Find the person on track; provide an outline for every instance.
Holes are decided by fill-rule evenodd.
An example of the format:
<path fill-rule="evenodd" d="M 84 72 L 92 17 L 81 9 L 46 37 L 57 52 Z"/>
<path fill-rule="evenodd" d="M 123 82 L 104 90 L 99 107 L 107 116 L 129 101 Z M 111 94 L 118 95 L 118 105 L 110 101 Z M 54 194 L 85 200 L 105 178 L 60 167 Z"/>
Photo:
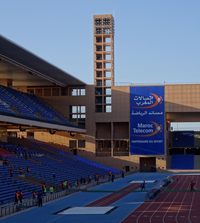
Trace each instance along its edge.
<path fill-rule="evenodd" d="M 190 191 L 194 191 L 196 189 L 194 188 L 196 183 L 193 179 L 190 184 Z"/>
<path fill-rule="evenodd" d="M 145 190 L 145 185 L 146 187 L 145 183 L 146 184 L 145 180 L 141 183 L 140 187 L 142 192 L 143 191 Z"/>

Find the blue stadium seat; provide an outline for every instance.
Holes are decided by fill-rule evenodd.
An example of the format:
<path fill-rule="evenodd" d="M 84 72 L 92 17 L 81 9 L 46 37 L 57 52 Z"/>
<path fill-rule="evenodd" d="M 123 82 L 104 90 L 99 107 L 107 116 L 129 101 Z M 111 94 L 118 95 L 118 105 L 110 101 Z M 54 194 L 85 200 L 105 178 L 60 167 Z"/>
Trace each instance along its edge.
<path fill-rule="evenodd" d="M 40 99 L 33 95 L 32 95 L 17 91 L 11 88 L 5 87 L 0 85 L 0 114 L 10 115 L 22 118 L 26 118 L 28 119 L 46 122 L 63 125 L 72 126 L 74 126 L 60 114 L 57 112 L 52 108 L 46 104 Z"/>
<path fill-rule="evenodd" d="M 111 171 L 116 174 L 120 174 L 120 171 L 116 169 L 104 166 L 93 161 L 88 160 L 79 156 L 74 156 L 70 153 L 58 149 L 53 146 L 40 141 L 28 139 L 16 139 L 16 142 L 8 143 L 0 142 L 0 147 L 7 151 L 9 151 L 11 155 L 6 157 L 10 166 L 14 168 L 13 177 L 9 177 L 8 170 L 9 167 L 3 166 L 0 170 L 3 175 L 4 180 L 0 181 L 0 187 L 1 191 L 5 191 L 0 195 L 0 202 L 3 202 L 14 199 L 14 192 L 19 189 L 23 190 L 26 196 L 31 196 L 31 192 L 40 189 L 42 183 L 44 182 L 48 185 L 55 185 L 58 189 L 62 182 L 66 180 L 74 185 L 76 181 L 82 178 L 87 178 L 90 176 L 93 180 L 96 174 L 103 176 L 108 175 L 108 171 Z M 23 169 L 25 177 L 20 177 L 19 168 Z M 28 166 L 30 168 L 30 172 L 26 172 Z M 30 179 L 33 181 L 31 185 Z M 53 174 L 56 174 L 54 179 Z"/>

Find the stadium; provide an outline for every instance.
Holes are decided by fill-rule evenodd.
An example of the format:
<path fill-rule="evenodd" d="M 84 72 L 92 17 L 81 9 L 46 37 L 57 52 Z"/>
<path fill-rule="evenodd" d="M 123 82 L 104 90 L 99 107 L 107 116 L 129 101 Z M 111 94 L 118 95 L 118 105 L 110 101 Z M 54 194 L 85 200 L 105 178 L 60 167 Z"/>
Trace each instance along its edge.
<path fill-rule="evenodd" d="M 114 55 L 114 17 L 109 14 L 93 16 L 94 85 L 89 85 L 4 37 L 0 35 L 0 180 L 1 221 L 6 223 L 17 222 L 124 222 L 200 222 L 200 217 L 198 204 L 199 200 L 200 177 L 198 173 L 200 169 L 200 131 L 191 130 L 179 130 L 174 127 L 176 123 L 191 123 L 200 121 L 200 84 L 190 84 L 134 85 L 134 84 L 119 86 L 115 84 Z M 37 209 L 38 201 L 35 195 L 39 196 L 41 190 L 43 207 Z"/>

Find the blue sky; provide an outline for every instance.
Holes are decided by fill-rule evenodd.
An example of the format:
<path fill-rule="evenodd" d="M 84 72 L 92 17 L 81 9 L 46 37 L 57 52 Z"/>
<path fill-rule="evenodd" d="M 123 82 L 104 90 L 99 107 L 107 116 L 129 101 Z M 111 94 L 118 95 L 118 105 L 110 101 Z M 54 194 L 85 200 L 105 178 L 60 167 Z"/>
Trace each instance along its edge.
<path fill-rule="evenodd" d="M 115 21 L 115 81 L 118 83 L 175 83 L 200 82 L 200 1 L 198 0 L 0 0 L 0 34 L 17 43 L 32 52 L 75 76 L 89 84 L 93 84 L 93 23 L 92 18 L 94 14 L 113 14 Z"/>

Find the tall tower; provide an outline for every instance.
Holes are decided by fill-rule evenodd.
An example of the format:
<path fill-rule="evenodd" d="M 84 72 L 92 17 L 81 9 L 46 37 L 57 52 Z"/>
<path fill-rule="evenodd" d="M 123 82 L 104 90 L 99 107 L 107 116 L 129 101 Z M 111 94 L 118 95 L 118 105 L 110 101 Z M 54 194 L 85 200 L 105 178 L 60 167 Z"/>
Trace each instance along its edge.
<path fill-rule="evenodd" d="M 95 112 L 112 112 L 112 96 L 111 87 L 114 86 L 114 19 L 112 15 L 108 14 L 109 15 L 95 15 L 93 19 L 94 25 L 94 73 L 95 95 Z"/>

